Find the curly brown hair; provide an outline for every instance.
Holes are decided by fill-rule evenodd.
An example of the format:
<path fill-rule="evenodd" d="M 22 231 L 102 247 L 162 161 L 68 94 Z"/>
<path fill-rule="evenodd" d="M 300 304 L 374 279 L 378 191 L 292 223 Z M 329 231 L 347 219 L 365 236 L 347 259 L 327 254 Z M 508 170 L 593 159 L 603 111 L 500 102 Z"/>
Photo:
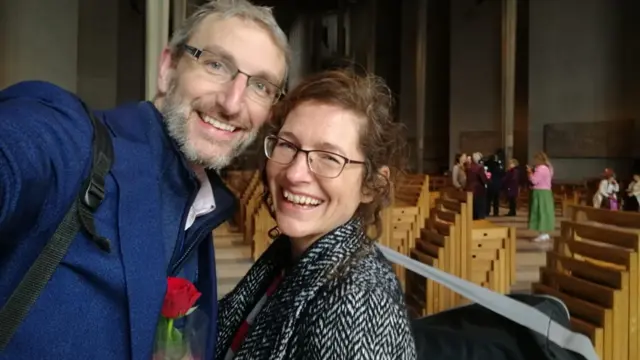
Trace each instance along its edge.
<path fill-rule="evenodd" d="M 276 134 L 280 131 L 288 115 L 298 106 L 304 103 L 311 102 L 338 106 L 362 116 L 367 122 L 361 129 L 359 145 L 364 155 L 365 167 L 362 192 L 373 196 L 372 202 L 360 204 L 356 214 L 362 219 L 365 227 L 372 225 L 376 228 L 372 237 L 376 239 L 382 234 L 381 210 L 392 203 L 393 189 L 393 181 L 398 173 L 403 171 L 406 159 L 405 152 L 404 125 L 394 121 L 393 111 L 394 101 L 393 94 L 383 79 L 371 74 L 359 74 L 349 69 L 339 69 L 320 72 L 305 78 L 296 86 L 279 102 L 272 108 L 271 127 L 270 132 Z M 266 171 L 264 166 L 262 172 L 262 180 L 264 187 L 263 200 L 274 217 L 266 176 Z M 385 165 L 390 169 L 389 177 L 383 175 L 380 171 Z"/>

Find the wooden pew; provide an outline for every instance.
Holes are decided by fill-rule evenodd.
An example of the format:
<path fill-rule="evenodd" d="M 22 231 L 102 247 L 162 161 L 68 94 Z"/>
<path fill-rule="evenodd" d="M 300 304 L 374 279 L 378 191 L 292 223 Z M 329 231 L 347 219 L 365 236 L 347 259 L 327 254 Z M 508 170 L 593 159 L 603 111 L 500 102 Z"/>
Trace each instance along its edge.
<path fill-rule="evenodd" d="M 487 287 L 498 292 L 505 293 L 510 291 L 510 286 L 515 283 L 515 269 L 516 235 L 515 228 L 497 225 L 487 220 L 473 220 L 472 214 L 473 198 L 471 193 L 458 191 L 454 189 L 448 189 L 445 193 L 445 197 L 461 204 L 460 211 L 462 224 L 459 228 L 458 243 L 466 246 L 468 253 L 461 266 L 465 267 L 476 275 L 485 271 L 479 268 L 486 269 L 488 279 L 486 283 Z M 465 274 L 463 270 L 460 276 L 466 279 L 472 279 L 469 274 Z M 477 266 L 474 270 L 474 262 Z"/>
<path fill-rule="evenodd" d="M 253 216 L 254 222 L 252 250 L 252 256 L 254 261 L 258 259 L 271 243 L 272 240 L 270 232 L 276 225 L 275 221 L 271 216 L 265 203 L 261 203 L 255 214 Z"/>
<path fill-rule="evenodd" d="M 552 191 L 554 199 L 554 207 L 557 216 L 567 216 L 569 206 L 579 204 L 581 197 L 580 189 L 584 187 L 579 184 L 560 183 L 558 184 L 554 183 L 552 186 Z M 527 188 L 521 188 L 518 197 L 518 208 L 528 210 L 530 202 L 530 195 L 532 190 Z"/>
<path fill-rule="evenodd" d="M 533 292 L 555 296 L 564 301 L 572 315 L 572 328 L 590 337 L 600 357 L 604 360 L 635 360 L 640 358 L 639 348 L 640 334 L 637 328 L 640 311 L 640 256 L 640 233 L 595 223 L 567 221 L 562 223 L 561 236 L 554 239 L 554 249 L 547 254 L 547 265 L 541 269 L 541 281 L 533 285 Z"/>
<path fill-rule="evenodd" d="M 415 245 L 415 239 L 420 236 L 420 230 L 424 228 L 425 222 L 429 215 L 429 206 L 430 202 L 429 197 L 429 176 L 421 174 L 403 174 L 403 176 L 399 177 L 394 185 L 393 195 L 394 199 L 391 207 L 386 212 L 384 227 L 391 229 L 378 240 L 387 246 L 409 257 L 410 251 Z M 402 267 L 394 265 L 394 268 L 401 283 L 404 287 L 405 270 Z"/>
<path fill-rule="evenodd" d="M 468 280 L 501 293 L 510 292 L 510 287 L 515 281 L 515 229 L 493 224 L 488 221 L 472 221 L 472 194 L 451 189 L 445 189 L 432 210 L 426 227 L 421 232 L 420 239 L 416 240 L 415 246 L 411 251 L 411 257 L 464 279 Z M 406 288 L 407 302 L 413 313 L 423 316 L 434 312 L 443 311 L 468 302 L 469 301 L 449 290 L 406 270 L 407 283 Z M 425 293 L 426 289 L 432 289 L 432 294 Z"/>
<path fill-rule="evenodd" d="M 640 213 L 633 212 L 613 211 L 606 209 L 598 209 L 590 206 L 578 205 L 568 205 L 568 216 L 572 221 L 581 222 L 590 222 L 599 223 L 605 225 L 618 227 L 627 229 L 631 231 L 640 231 Z"/>
<path fill-rule="evenodd" d="M 422 229 L 420 238 L 416 240 L 415 246 L 411 251 L 410 257 L 416 260 L 452 274 L 459 273 L 460 263 L 457 245 L 455 239 L 456 233 L 455 224 L 459 224 L 460 220 L 459 214 L 433 209 L 426 228 Z M 434 282 L 405 269 L 406 275 L 406 295 L 407 305 L 416 316 L 424 316 L 439 312 L 454 307 L 458 302 L 458 295 L 449 289 Z"/>
<path fill-rule="evenodd" d="M 439 175 L 430 175 L 429 178 L 429 191 L 434 192 L 438 192 L 442 191 L 442 190 L 452 186 L 451 181 L 451 176 Z"/>
<path fill-rule="evenodd" d="M 233 225 L 238 227 L 239 231 L 244 231 L 245 221 L 246 218 L 245 213 L 247 203 L 253 191 L 258 184 L 259 180 L 259 171 L 228 171 L 224 180 L 225 183 L 238 200 L 238 210 L 234 215 L 232 222 Z"/>

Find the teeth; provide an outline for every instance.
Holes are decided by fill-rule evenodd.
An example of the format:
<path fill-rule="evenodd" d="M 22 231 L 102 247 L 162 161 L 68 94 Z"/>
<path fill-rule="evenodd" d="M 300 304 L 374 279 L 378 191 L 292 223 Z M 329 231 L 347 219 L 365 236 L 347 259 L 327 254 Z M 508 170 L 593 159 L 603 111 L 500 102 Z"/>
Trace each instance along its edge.
<path fill-rule="evenodd" d="M 204 121 L 216 128 L 222 130 L 232 132 L 236 130 L 236 127 L 230 125 L 219 121 L 209 116 L 204 115 L 202 118 Z"/>
<path fill-rule="evenodd" d="M 289 201 L 297 204 L 304 205 L 318 205 L 323 201 L 316 199 L 306 196 L 296 195 L 284 190 L 283 193 L 284 197 Z"/>

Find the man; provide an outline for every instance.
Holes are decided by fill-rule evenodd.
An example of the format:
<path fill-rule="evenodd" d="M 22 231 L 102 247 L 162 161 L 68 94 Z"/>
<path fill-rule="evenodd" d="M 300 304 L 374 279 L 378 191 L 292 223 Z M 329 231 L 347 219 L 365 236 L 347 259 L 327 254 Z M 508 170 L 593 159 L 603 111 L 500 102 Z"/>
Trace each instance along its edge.
<path fill-rule="evenodd" d="M 176 33 L 161 55 L 157 96 L 154 101 L 128 105 L 94 114 L 108 131 L 113 148 L 113 164 L 106 178 L 105 197 L 94 214 L 95 231 L 84 229 L 78 233 L 52 277 L 0 355 L 0 359 L 151 359 L 156 329 L 169 276 L 183 277 L 193 282 L 202 294 L 197 306 L 210 320 L 205 328 L 206 352 L 202 358 L 212 358 L 216 339 L 217 301 L 214 260 L 211 231 L 231 215 L 234 201 L 214 171 L 225 166 L 255 139 L 258 129 L 267 120 L 271 107 L 281 96 L 289 59 L 286 37 L 267 8 L 257 7 L 244 0 L 222 0 L 206 4 L 192 15 Z M 91 169 L 93 125 L 79 99 L 55 86 L 40 82 L 16 84 L 0 92 L 0 280 L 0 304 L 4 305 L 73 204 Z"/>
<path fill-rule="evenodd" d="M 502 181 L 505 175 L 504 158 L 504 152 L 502 149 L 498 149 L 495 154 L 491 155 L 485 163 L 488 173 L 490 173 L 490 177 L 487 188 L 487 215 L 490 215 L 493 209 L 493 216 L 499 216 L 500 194 L 502 186 Z"/>

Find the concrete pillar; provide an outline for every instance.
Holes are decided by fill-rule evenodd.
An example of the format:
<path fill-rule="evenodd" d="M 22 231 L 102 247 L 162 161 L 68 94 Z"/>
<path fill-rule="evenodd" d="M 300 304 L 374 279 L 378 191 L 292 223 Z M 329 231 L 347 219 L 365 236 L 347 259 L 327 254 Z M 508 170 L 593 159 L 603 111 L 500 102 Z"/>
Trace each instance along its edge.
<path fill-rule="evenodd" d="M 501 114 L 502 120 L 502 141 L 506 159 L 512 158 L 513 154 L 515 107 L 515 87 L 516 81 L 515 77 L 516 55 L 516 37 L 517 15 L 517 0 L 502 0 L 502 110 Z"/>
<path fill-rule="evenodd" d="M 153 99 L 157 91 L 157 79 L 159 63 L 159 57 L 164 47 L 167 44 L 169 36 L 169 18 L 170 0 L 146 0 L 146 67 L 145 98 L 149 100 Z"/>
<path fill-rule="evenodd" d="M 416 89 L 415 93 L 416 99 L 416 144 L 415 148 L 416 154 L 416 172 L 420 173 L 424 173 L 425 141 L 426 101 L 427 91 L 426 87 L 427 83 L 427 16 L 426 18 L 428 0 L 416 0 L 417 12 L 413 15 L 417 17 L 417 33 L 415 38 L 416 58 L 415 76 L 416 78 Z"/>
<path fill-rule="evenodd" d="M 186 18 L 187 10 L 187 0 L 171 0 L 171 17 L 172 31 L 174 31 L 180 27 L 183 22 Z"/>
<path fill-rule="evenodd" d="M 352 4 L 349 13 L 349 35 L 350 39 L 347 41 L 349 48 L 347 51 L 351 58 L 360 66 L 361 66 L 369 72 L 375 72 L 375 28 L 376 22 L 374 21 L 375 17 L 376 0 L 369 0 L 367 1 L 359 2 Z"/>
<path fill-rule="evenodd" d="M 312 25 L 307 16 L 300 16 L 293 24 L 289 33 L 289 42 L 293 54 L 289 74 L 288 83 L 288 87 L 291 88 L 298 84 L 303 77 L 308 73 L 311 65 L 312 46 L 310 46 L 311 42 L 311 30 Z"/>

